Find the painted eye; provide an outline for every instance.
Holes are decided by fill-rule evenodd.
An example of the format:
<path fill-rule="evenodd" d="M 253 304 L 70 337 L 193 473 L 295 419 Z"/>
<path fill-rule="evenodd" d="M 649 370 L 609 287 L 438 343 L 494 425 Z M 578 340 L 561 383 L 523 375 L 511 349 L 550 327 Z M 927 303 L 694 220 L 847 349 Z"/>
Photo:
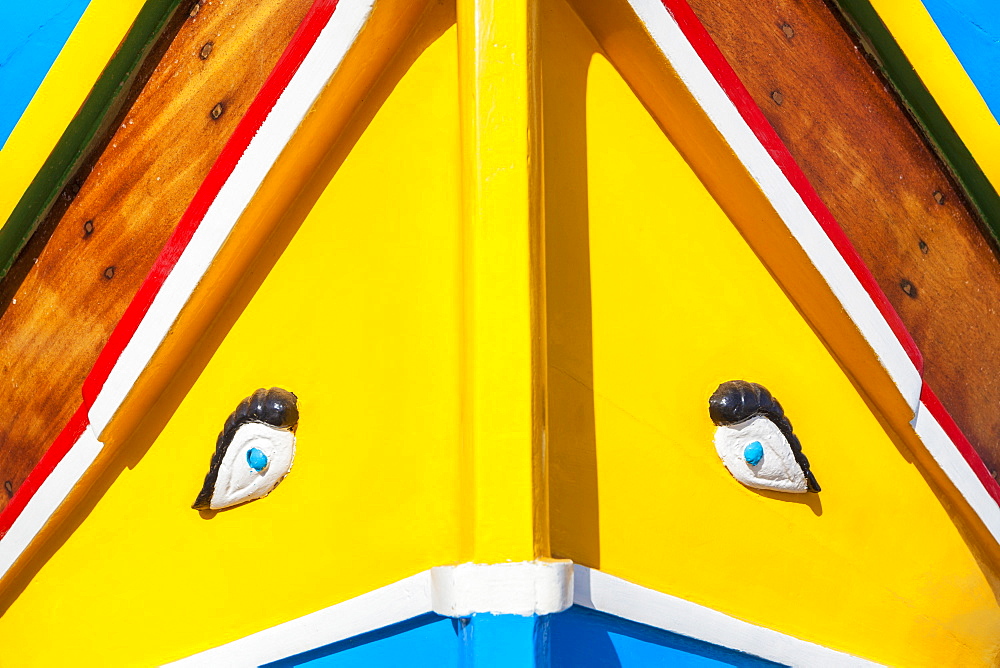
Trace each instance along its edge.
<path fill-rule="evenodd" d="M 263 471 L 268 466 L 268 457 L 264 452 L 254 446 L 248 450 L 246 456 L 248 465 L 253 469 L 259 473 Z"/>
<path fill-rule="evenodd" d="M 749 487 L 799 493 L 820 491 L 820 487 L 801 448 L 799 441 L 781 407 L 767 389 L 755 383 L 739 380 L 722 383 L 709 400 L 710 417 L 718 427 L 714 439 L 717 452 L 730 473 L 739 481 Z"/>
<path fill-rule="evenodd" d="M 219 510 L 264 497 L 273 490 L 290 471 L 295 455 L 295 431 L 298 421 L 297 399 L 294 394 L 280 388 L 262 389 L 241 402 L 234 413 L 229 416 L 219 437 L 203 487 L 192 507 L 199 510 Z"/>

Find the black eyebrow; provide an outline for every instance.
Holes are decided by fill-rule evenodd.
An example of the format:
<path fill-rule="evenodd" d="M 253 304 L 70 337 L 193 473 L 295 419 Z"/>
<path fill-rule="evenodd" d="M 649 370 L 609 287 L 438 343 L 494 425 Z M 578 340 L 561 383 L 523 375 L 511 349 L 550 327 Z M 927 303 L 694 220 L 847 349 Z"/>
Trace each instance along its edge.
<path fill-rule="evenodd" d="M 765 416 L 775 424 L 788 441 L 795 459 L 800 466 L 807 480 L 809 491 L 818 492 L 822 490 L 810 469 L 809 462 L 803 452 L 798 437 L 793 433 L 793 429 L 780 404 L 766 388 L 759 384 L 742 380 L 731 380 L 720 384 L 709 400 L 709 414 L 714 424 L 722 426 L 739 423 L 758 415 Z"/>
<path fill-rule="evenodd" d="M 222 461 L 236 432 L 243 425 L 249 423 L 260 423 L 291 431 L 296 429 L 299 418 L 296 395 L 281 388 L 273 387 L 269 389 L 259 388 L 250 396 L 242 400 L 235 410 L 227 419 L 222 430 L 218 436 L 215 449 L 201 490 L 192 506 L 196 510 L 209 510 Z"/>

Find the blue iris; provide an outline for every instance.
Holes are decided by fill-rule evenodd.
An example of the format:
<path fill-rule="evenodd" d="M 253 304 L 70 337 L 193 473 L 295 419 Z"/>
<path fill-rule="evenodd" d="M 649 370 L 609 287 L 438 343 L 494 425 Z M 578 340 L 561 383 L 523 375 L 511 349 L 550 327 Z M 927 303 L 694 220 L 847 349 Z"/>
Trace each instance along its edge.
<path fill-rule="evenodd" d="M 259 448 L 252 448 L 247 451 L 247 461 L 250 467 L 259 473 L 267 467 L 268 463 L 268 458 Z"/>
<path fill-rule="evenodd" d="M 755 441 L 746 446 L 744 453 L 744 457 L 748 464 L 755 466 L 760 463 L 764 455 L 764 450 L 761 443 L 759 441 Z"/>

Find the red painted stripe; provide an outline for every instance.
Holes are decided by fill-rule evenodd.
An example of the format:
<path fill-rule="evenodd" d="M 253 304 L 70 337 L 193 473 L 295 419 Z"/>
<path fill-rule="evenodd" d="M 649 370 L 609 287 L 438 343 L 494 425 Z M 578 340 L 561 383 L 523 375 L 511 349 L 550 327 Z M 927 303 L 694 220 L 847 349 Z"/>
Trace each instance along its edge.
<path fill-rule="evenodd" d="M 211 169 L 146 278 L 115 328 L 83 385 L 84 401 L 92 404 L 109 376 L 112 369 L 137 329 L 170 272 L 176 264 L 222 187 L 231 175 L 236 165 L 331 17 L 337 5 L 337 0 L 317 0 L 312 6 L 270 75 Z"/>
<path fill-rule="evenodd" d="M 87 405 L 81 405 L 21 485 L 13 497 L 0 513 L 0 540 L 7 533 L 17 518 L 45 480 L 78 440 L 89 424 Z"/>
<path fill-rule="evenodd" d="M 229 178 L 239 160 L 331 18 L 337 5 L 337 0 L 315 0 L 270 74 L 205 179 L 100 353 L 82 388 L 83 400 L 79 408 L 39 461 L 0 514 L 0 539 L 5 535 L 42 484 L 89 425 L 88 412 L 124 349 L 128 344 L 170 272 L 174 267 L 224 184 Z"/>
<path fill-rule="evenodd" d="M 879 310 L 920 374 L 923 370 L 922 355 L 903 322 L 840 226 L 818 195 L 782 141 L 696 15 L 685 0 L 661 0 L 664 6 L 674 18 L 686 37 L 762 145 L 768 152 L 836 247 Z"/>
<path fill-rule="evenodd" d="M 1000 505 L 1000 484 L 993 478 L 984 462 L 935 394 L 925 382 L 921 392 L 921 401 L 942 427 L 957 449 L 973 470 L 980 481 L 994 500 Z"/>
<path fill-rule="evenodd" d="M 922 356 L 915 342 L 886 296 L 840 226 L 820 198 L 779 137 L 695 14 L 685 0 L 661 0 L 678 24 L 686 37 L 751 129 L 820 224 L 878 308 L 919 372 L 923 371 Z M 924 382 L 920 398 L 937 420 L 993 499 L 1000 505 L 1000 486 L 990 473 L 984 462 L 931 389 Z"/>

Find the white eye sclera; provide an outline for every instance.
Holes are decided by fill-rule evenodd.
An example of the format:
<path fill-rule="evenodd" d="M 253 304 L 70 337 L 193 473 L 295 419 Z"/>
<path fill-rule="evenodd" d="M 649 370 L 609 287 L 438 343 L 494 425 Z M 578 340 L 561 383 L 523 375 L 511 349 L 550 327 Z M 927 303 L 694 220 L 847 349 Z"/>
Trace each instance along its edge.
<path fill-rule="evenodd" d="M 742 380 L 731 380 L 720 384 L 709 400 L 709 415 L 717 427 L 714 440 L 716 451 L 731 474 L 744 485 L 754 488 L 796 493 L 819 492 L 820 487 L 782 406 L 768 390 L 760 384 Z"/>
<path fill-rule="evenodd" d="M 243 400 L 225 422 L 224 427 L 217 439 L 209 470 L 201 490 L 192 507 L 198 510 L 219 510 L 264 497 L 274 489 L 290 471 L 295 455 L 295 432 L 299 417 L 296 395 L 279 387 L 261 388 Z"/>
<path fill-rule="evenodd" d="M 290 470 L 295 455 L 295 435 L 291 432 L 260 423 L 248 423 L 241 426 L 236 432 L 220 467 L 211 501 L 211 509 L 219 509 L 265 496 L 281 481 Z"/>
<path fill-rule="evenodd" d="M 724 425 L 717 428 L 715 438 L 716 449 L 730 473 L 743 484 L 756 488 L 801 493 L 808 492 L 808 484 L 802 469 L 796 461 L 788 441 L 775 424 L 765 416 L 757 415 L 745 421 L 731 425 Z"/>

